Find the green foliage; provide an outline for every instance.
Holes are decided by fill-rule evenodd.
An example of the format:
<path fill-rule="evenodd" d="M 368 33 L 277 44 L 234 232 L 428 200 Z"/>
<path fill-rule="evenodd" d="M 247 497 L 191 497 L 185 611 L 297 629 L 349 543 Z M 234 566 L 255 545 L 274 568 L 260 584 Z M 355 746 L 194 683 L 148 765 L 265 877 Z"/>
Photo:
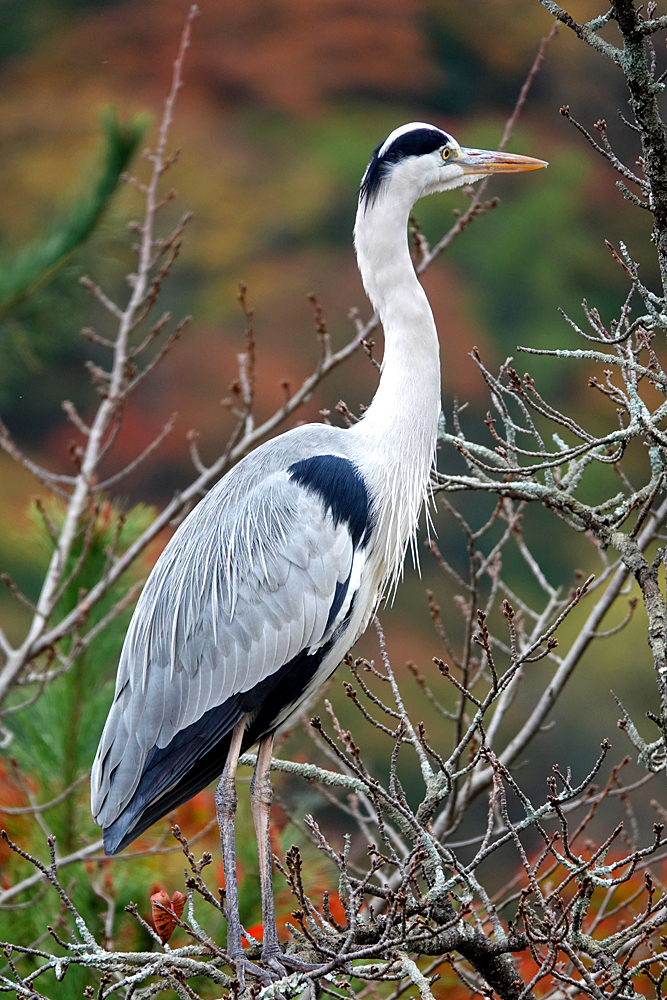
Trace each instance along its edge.
<path fill-rule="evenodd" d="M 55 796 L 67 788 L 91 766 L 103 722 L 111 701 L 114 674 L 130 612 L 124 610 L 75 658 L 71 669 L 48 685 L 35 704 L 10 717 L 10 724 L 14 737 L 10 749 L 22 769 L 37 780 L 43 795 Z M 124 549 L 146 528 L 152 517 L 151 509 L 142 506 L 136 507 L 125 517 L 109 503 L 104 503 L 91 522 L 84 526 L 71 556 L 68 571 L 71 576 L 57 608 L 57 619 L 63 618 L 75 606 L 79 592 L 89 590 L 103 576 L 110 548 Z M 82 830 L 94 831 L 87 806 L 82 812 L 75 796 L 71 796 L 48 817 L 63 851 L 73 850 Z M 124 577 L 91 612 L 87 626 L 94 627 L 121 599 L 132 581 Z M 41 523 L 36 527 L 37 539 L 28 540 L 27 549 L 40 549 L 37 561 L 47 566 L 53 543 Z M 50 510 L 48 514 L 57 525 L 59 511 Z M 25 688 L 16 697 L 19 702 L 25 700 Z M 55 660 L 47 666 L 52 670 L 58 666 Z"/>
<path fill-rule="evenodd" d="M 70 399 L 84 412 L 90 401 L 88 386 L 80 377 L 80 369 L 89 354 L 84 352 L 79 330 L 84 325 L 87 294 L 78 282 L 81 271 L 78 252 L 95 231 L 108 208 L 122 174 L 143 138 L 148 121 L 147 115 L 136 115 L 127 122 L 120 122 L 115 109 L 111 108 L 100 114 L 105 143 L 101 165 L 90 189 L 75 202 L 65 217 L 52 225 L 49 234 L 21 250 L 11 258 L 7 255 L 0 261 L 0 408 L 9 426 L 21 426 L 24 439 L 34 440 L 53 422 L 63 397 Z M 86 268 L 91 270 L 91 261 L 87 261 Z"/>
<path fill-rule="evenodd" d="M 66 262 L 74 250 L 89 237 L 98 223 L 116 188 L 122 174 L 145 134 L 148 118 L 144 115 L 136 115 L 127 122 L 120 122 L 115 109 L 109 107 L 100 117 L 106 144 L 102 169 L 92 190 L 76 201 L 66 217 L 53 226 L 51 233 L 20 251 L 13 260 L 0 261 L 0 318 L 51 279 Z"/>

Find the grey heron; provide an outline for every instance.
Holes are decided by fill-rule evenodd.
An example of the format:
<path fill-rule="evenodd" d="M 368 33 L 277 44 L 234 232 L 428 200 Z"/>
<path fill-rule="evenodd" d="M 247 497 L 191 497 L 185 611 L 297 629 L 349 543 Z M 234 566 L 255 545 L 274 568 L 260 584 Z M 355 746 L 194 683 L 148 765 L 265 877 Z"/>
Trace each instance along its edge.
<path fill-rule="evenodd" d="M 258 846 L 264 933 L 262 959 L 271 968 L 296 963 L 280 951 L 274 916 L 269 829 L 271 751 L 274 734 L 298 712 L 333 671 L 367 625 L 380 596 L 400 575 L 407 545 L 414 534 L 434 460 L 441 401 L 439 345 L 433 314 L 411 261 L 407 236 L 408 214 L 419 197 L 477 181 L 490 173 L 524 171 L 546 166 L 544 161 L 518 155 L 462 148 L 450 133 L 417 121 L 396 129 L 373 153 L 361 184 L 355 228 L 356 251 L 364 287 L 384 326 L 385 349 L 379 386 L 362 420 L 347 429 L 313 423 L 290 430 L 249 454 L 217 483 L 176 531 L 150 574 L 131 621 L 120 658 L 114 697 L 92 771 L 92 813 L 103 829 L 106 854 L 116 854 L 160 818 L 219 777 L 216 798 L 226 885 L 227 949 L 242 979 L 244 969 L 235 866 L 234 818 L 236 807 L 235 774 L 240 753 L 259 743 L 250 796 Z"/>

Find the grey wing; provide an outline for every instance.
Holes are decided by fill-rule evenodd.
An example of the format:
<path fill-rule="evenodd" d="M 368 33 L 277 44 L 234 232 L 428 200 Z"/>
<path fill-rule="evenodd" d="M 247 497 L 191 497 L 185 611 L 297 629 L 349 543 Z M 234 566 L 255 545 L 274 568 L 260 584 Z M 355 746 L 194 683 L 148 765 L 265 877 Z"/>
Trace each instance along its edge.
<path fill-rule="evenodd" d="M 120 659 L 114 700 L 99 746 L 91 777 L 92 811 L 97 823 L 106 828 L 117 818 L 134 795 L 150 750 L 167 747 L 178 733 L 238 693 L 252 689 L 300 653 L 327 642 L 349 607 L 352 596 L 350 582 L 355 548 L 347 523 L 334 519 L 319 497 L 291 480 L 285 472 L 272 475 L 221 510 L 225 498 L 209 494 L 181 526 L 158 561 L 144 589 L 131 622 Z"/>

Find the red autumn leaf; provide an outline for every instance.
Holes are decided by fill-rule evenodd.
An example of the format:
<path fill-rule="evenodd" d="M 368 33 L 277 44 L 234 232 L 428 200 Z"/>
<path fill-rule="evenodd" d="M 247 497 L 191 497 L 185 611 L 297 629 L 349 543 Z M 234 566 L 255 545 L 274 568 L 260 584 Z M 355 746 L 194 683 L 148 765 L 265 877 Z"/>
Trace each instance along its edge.
<path fill-rule="evenodd" d="M 163 944 L 167 942 L 171 936 L 175 927 L 175 921 L 174 914 L 180 918 L 183 912 L 186 897 L 178 891 L 174 893 L 173 904 L 167 891 L 161 890 L 151 895 L 151 902 L 153 922 Z"/>

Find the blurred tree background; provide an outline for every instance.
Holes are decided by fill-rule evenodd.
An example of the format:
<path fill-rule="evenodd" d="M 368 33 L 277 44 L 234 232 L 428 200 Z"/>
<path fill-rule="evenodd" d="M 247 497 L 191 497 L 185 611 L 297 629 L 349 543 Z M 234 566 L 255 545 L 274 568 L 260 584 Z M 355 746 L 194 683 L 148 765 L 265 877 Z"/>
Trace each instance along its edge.
<path fill-rule="evenodd" d="M 196 426 L 204 457 L 222 438 L 228 415 L 219 405 L 233 376 L 244 323 L 236 300 L 238 280 L 244 280 L 257 317 L 259 414 L 268 413 L 282 400 L 281 379 L 297 384 L 308 372 L 316 351 L 307 294 L 313 291 L 322 303 L 334 345 L 350 334 L 349 307 L 368 313 L 351 246 L 356 190 L 371 149 L 401 121 L 429 120 L 450 130 L 463 144 L 493 148 L 550 20 L 534 0 L 402 0 L 231 2 L 212 0 L 203 5 L 173 133 L 183 152 L 175 181 L 183 195 L 176 210 L 194 213 L 177 269 L 165 291 L 165 309 L 194 316 L 194 328 L 145 391 L 132 400 L 114 459 L 118 464 L 150 441 L 174 409 L 181 415 L 176 429 L 152 461 L 123 483 L 129 501 L 161 502 L 185 481 L 190 465 L 184 432 Z M 509 148 L 550 160 L 550 169 L 539 177 L 494 179 L 501 206 L 477 221 L 424 278 L 442 338 L 444 413 L 454 398 L 470 401 L 475 416 L 487 409 L 485 387 L 467 353 L 477 344 L 488 363 L 501 361 L 521 344 L 556 347 L 570 337 L 557 308 L 578 317 L 583 294 L 608 318 L 617 311 L 625 289 L 602 241 L 624 239 L 641 261 L 650 221 L 621 198 L 613 178 L 557 111 L 566 102 L 587 124 L 604 117 L 620 154 L 626 151 L 629 134 L 616 117 L 626 99 L 620 83 L 602 62 L 562 31 L 552 44 Z M 93 180 L 100 156 L 99 110 L 113 103 L 122 119 L 144 108 L 159 114 L 184 7 L 180 0 L 10 1 L 0 7 L 0 253 L 7 257 L 44 232 Z M 120 291 L 131 260 L 126 226 L 138 204 L 134 190 L 121 190 L 92 238 L 40 292 L 0 321 L 0 412 L 21 446 L 68 469 L 69 430 L 60 405 L 70 397 L 84 414 L 93 399 L 81 369 L 92 347 L 78 332 L 102 314 L 76 280 L 84 271 L 109 290 Z M 0 455 L 0 489 L 8 524 L 0 540 L 2 566 L 30 591 L 19 541 L 33 484 L 5 455 Z M 336 374 L 308 408 L 311 419 L 343 398 L 351 407 L 370 398 L 374 383 L 371 366 L 353 365 Z M 583 420 L 591 392 L 566 364 L 549 366 L 550 397 Z M 435 241 L 452 221 L 452 208 L 466 205 L 465 194 L 422 201 L 416 213 L 424 235 Z M 540 556 L 549 547 L 556 583 L 563 583 L 573 538 L 540 534 Z M 402 605 L 413 629 L 430 627 L 420 587 Z M 598 10 L 591 1 L 577 3 L 573 15 L 583 20 Z M 3 621 L 17 609 L 1 594 Z M 546 366 L 539 358 L 530 367 L 538 382 Z"/>
<path fill-rule="evenodd" d="M 123 482 L 125 505 L 163 503 L 189 476 L 188 428 L 197 428 L 204 459 L 226 435 L 230 418 L 221 403 L 236 372 L 235 357 L 242 344 L 244 318 L 237 302 L 238 281 L 245 282 L 256 319 L 258 416 L 270 414 L 282 401 L 282 379 L 296 386 L 310 371 L 318 352 L 307 294 L 314 291 L 324 310 L 334 348 L 350 337 L 350 306 L 369 316 L 351 245 L 357 187 L 372 148 L 400 123 L 424 119 L 450 130 L 463 145 L 494 148 L 551 18 L 533 0 L 204 0 L 171 138 L 183 151 L 172 177 L 181 195 L 172 219 L 188 208 L 195 214 L 162 303 L 174 316 L 192 313 L 193 326 L 146 388 L 132 397 L 112 460 L 120 468 L 154 437 L 174 409 L 180 414 L 176 429 L 150 461 Z M 449 415 L 454 399 L 470 401 L 463 420 L 477 423 L 488 407 L 486 389 L 468 353 L 476 344 L 491 368 L 524 343 L 537 347 L 578 346 L 557 308 L 577 318 L 583 294 L 606 320 L 617 313 L 627 289 L 603 242 L 625 240 L 635 259 L 647 258 L 643 280 L 651 286 L 650 220 L 622 199 L 614 179 L 558 111 L 566 102 L 587 126 L 603 117 L 618 152 L 631 162 L 636 154 L 616 112 L 626 101 L 621 78 L 563 30 L 552 42 L 509 149 L 550 160 L 549 170 L 527 178 L 495 178 L 490 193 L 500 197 L 500 206 L 477 220 L 424 277 L 438 325 L 443 353 L 443 410 Z M 114 105 L 122 121 L 143 110 L 159 115 L 186 6 L 179 0 L 4 0 L 0 8 L 0 257 L 10 261 L 25 245 L 42 238 L 99 176 L 103 144 L 99 110 Z M 56 276 L 0 318 L 0 413 L 21 447 L 48 466 L 68 472 L 70 431 L 60 403 L 71 398 L 83 416 L 95 400 L 82 366 L 96 351 L 79 333 L 88 324 L 103 328 L 102 312 L 77 281 L 84 272 L 122 301 L 126 273 L 132 266 L 127 226 L 137 210 L 136 191 L 122 186 L 89 240 L 70 253 Z M 0 564 L 30 596 L 42 565 L 29 514 L 36 483 L 0 451 Z M 398 606 L 383 616 L 396 669 L 411 658 L 426 672 L 436 649 L 423 584 L 446 596 L 450 591 L 425 553 L 420 581 L 409 565 Z M 535 742 L 532 752 L 565 766 L 594 758 L 601 739 L 613 732 L 618 710 L 610 697 L 584 728 L 579 721 L 596 664 L 590 659 L 559 707 L 566 720 Z M 632 715 L 654 706 L 650 658 L 640 621 L 605 646 L 604 671 Z M 525 529 L 553 584 L 571 585 L 573 564 L 588 573 L 580 540 L 530 509 Z M 583 370 L 536 360 L 529 367 L 550 400 L 596 431 Z M 343 398 L 354 411 L 374 392 L 373 367 L 357 361 L 335 372 L 306 408 L 311 420 Z M 70 673 L 62 693 L 53 687 L 51 712 L 75 700 L 88 720 L 76 738 L 69 720 L 70 755 L 91 755 L 105 714 L 96 697 Z M 452 209 L 466 207 L 465 193 L 428 199 L 415 210 L 423 233 L 434 242 L 452 222 Z M 44 722 L 26 716 L 11 750 L 30 768 L 28 747 L 47 758 L 54 748 L 35 739 Z M 111 641 L 99 655 L 98 696 L 107 699 L 118 651 Z M 21 607 L 0 593 L 0 621 L 12 640 L 21 634 Z M 456 563 L 458 541 L 445 518 L 437 518 L 439 544 Z M 599 13 L 599 4 L 583 0 L 570 5 L 580 22 Z M 470 498 L 469 510 L 481 518 L 493 501 Z M 366 636 L 359 651 L 376 656 L 375 637 Z M 628 661 L 637 662 L 632 682 L 620 676 Z"/>

